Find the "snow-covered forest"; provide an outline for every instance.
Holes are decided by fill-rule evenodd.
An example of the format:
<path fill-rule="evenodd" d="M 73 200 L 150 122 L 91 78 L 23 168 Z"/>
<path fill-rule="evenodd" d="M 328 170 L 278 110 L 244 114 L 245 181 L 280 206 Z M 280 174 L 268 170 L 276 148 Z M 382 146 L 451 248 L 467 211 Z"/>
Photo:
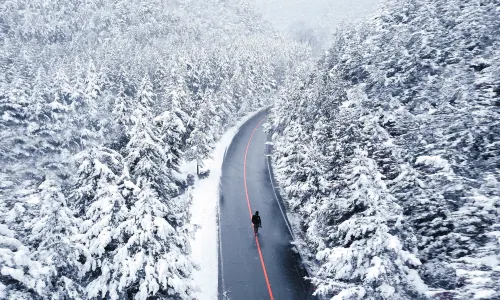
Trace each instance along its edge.
<path fill-rule="evenodd" d="M 199 267 L 190 254 L 195 230 L 190 212 L 193 183 L 197 174 L 187 174 L 180 166 L 194 161 L 202 172 L 221 135 L 244 115 L 274 104 L 267 126 L 273 143 L 272 166 L 298 237 L 295 243 L 306 259 L 317 294 L 332 299 L 500 299 L 500 5 L 497 0 L 386 0 L 374 19 L 340 28 L 333 36 L 333 44 L 316 64 L 310 64 L 314 35 L 299 27 L 301 44 L 282 37 L 255 9 L 249 0 L 5 0 L 0 8 L 0 299 L 195 299 L 198 288 L 192 273 Z"/>
<path fill-rule="evenodd" d="M 306 78 L 289 85 L 274 106 L 269 127 L 273 135 L 274 150 L 273 165 L 286 202 L 296 218 L 301 237 L 299 247 L 310 259 L 313 281 L 318 287 L 316 293 L 340 299 L 424 299 L 432 296 L 438 299 L 500 299 L 500 5 L 496 0 L 388 0 L 373 20 L 337 32 L 332 46 Z"/>
<path fill-rule="evenodd" d="M 190 258 L 190 242 L 193 232 L 189 214 L 191 177 L 178 171 L 183 161 L 198 161 L 201 167 L 219 136 L 242 115 L 268 105 L 277 88 L 296 74 L 295 69 L 308 60 L 310 50 L 306 47 L 284 40 L 263 21 L 244 0 L 138 0 L 85 1 L 77 0 L 6 0 L 0 8 L 0 299 L 143 299 L 192 299 L 196 287 L 190 276 L 196 265 Z"/>

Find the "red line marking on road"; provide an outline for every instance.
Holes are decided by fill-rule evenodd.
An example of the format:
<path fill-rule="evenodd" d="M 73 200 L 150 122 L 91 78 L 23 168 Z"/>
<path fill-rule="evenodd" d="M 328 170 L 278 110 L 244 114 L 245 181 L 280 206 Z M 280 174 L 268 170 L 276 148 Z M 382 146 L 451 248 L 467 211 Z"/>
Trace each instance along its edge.
<path fill-rule="evenodd" d="M 264 116 L 264 118 L 260 120 L 256 127 L 253 130 L 250 137 L 246 147 L 246 149 L 244 157 L 244 181 L 245 193 L 248 206 L 249 213 L 250 215 L 250 220 L 252 217 L 252 213 L 248 192 L 246 177 L 246 166 L 247 156 L 250 144 L 254 134 L 256 130 L 260 125 L 265 118 Z M 268 277 L 263 257 L 260 246 L 259 241 L 257 236 L 255 236 L 255 238 L 262 267 L 267 286 L 271 300 L 275 300 L 274 299 L 270 283 Z"/>

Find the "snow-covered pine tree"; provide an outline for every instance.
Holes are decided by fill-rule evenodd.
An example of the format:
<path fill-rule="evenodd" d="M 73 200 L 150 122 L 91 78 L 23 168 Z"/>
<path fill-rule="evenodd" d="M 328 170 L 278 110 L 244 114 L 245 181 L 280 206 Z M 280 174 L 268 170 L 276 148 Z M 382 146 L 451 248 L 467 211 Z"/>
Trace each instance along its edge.
<path fill-rule="evenodd" d="M 169 111 L 175 114 L 181 121 L 185 129 L 182 138 L 183 152 L 186 146 L 186 141 L 195 127 L 195 123 L 194 116 L 196 112 L 195 106 L 189 90 L 182 75 L 177 71 L 173 71 L 172 77 L 170 83 L 166 87 L 165 93 L 169 103 Z"/>
<path fill-rule="evenodd" d="M 195 289 L 190 277 L 194 266 L 189 257 L 190 248 L 188 243 L 191 235 L 191 230 L 186 221 L 184 205 L 182 199 L 159 195 L 153 184 L 147 178 L 141 177 L 138 186 L 141 191 L 133 197 L 131 210 L 127 218 L 121 222 L 118 228 L 124 243 L 119 245 L 114 256 L 112 281 L 119 283 L 117 290 L 110 294 L 111 299 L 131 298 L 141 300 L 145 300 L 152 296 L 161 297 L 168 297 L 180 299 L 192 299 Z"/>
<path fill-rule="evenodd" d="M 167 68 L 167 64 L 171 64 L 171 62 L 167 60 L 166 62 L 161 62 L 157 67 L 153 76 L 152 85 L 153 90 L 158 100 L 160 106 L 165 110 L 168 106 L 168 100 L 167 89 L 166 87 L 169 83 L 169 72 Z"/>
<path fill-rule="evenodd" d="M 296 181 L 300 181 L 301 167 L 300 161 L 303 159 L 299 154 L 303 139 L 307 135 L 304 135 L 299 125 L 295 122 L 291 122 L 283 133 L 286 140 L 283 146 L 278 143 L 275 148 L 280 152 L 276 155 L 277 159 L 275 163 L 276 176 L 280 177 L 281 176 L 284 183 L 285 191 L 290 196 L 289 201 L 290 209 L 295 210 L 301 204 L 304 199 L 299 198 L 297 199 L 293 198 L 297 195 L 293 194 L 299 189 L 292 184 Z"/>
<path fill-rule="evenodd" d="M 47 284 L 44 277 L 51 273 L 51 269 L 47 266 L 40 263 L 32 259 L 32 256 L 28 248 L 20 241 L 16 238 L 16 234 L 4 224 L 0 224 L 0 299 L 18 299 L 23 300 L 38 299 L 42 299 L 42 295 L 47 295 Z"/>
<path fill-rule="evenodd" d="M 21 74 L 11 74 L 15 76 L 8 85 L 8 89 L 3 93 L 3 97 L 0 103 L 0 112 L 2 116 L 0 120 L 0 129 L 2 133 L 2 142 L 0 145 L 0 154 L 6 162 L 12 163 L 17 159 L 25 158 L 28 154 L 23 148 L 26 138 L 22 138 L 25 136 L 24 129 L 27 124 L 27 120 L 30 116 L 29 111 L 30 98 L 28 92 L 30 89 L 28 84 Z"/>
<path fill-rule="evenodd" d="M 209 154 L 210 154 L 212 149 L 210 145 L 211 140 L 207 133 L 200 129 L 197 128 L 191 132 L 190 136 L 187 141 L 188 149 L 187 147 L 186 155 L 189 160 L 196 160 L 199 171 L 199 168 L 204 166 L 203 161 L 204 159 L 208 158 Z"/>
<path fill-rule="evenodd" d="M 67 204 L 66 198 L 62 191 L 57 179 L 54 175 L 48 174 L 45 179 L 39 186 L 40 210 L 39 217 L 34 220 L 32 226 L 32 233 L 30 237 L 30 241 L 35 249 L 32 254 L 36 260 L 50 269 L 50 274 L 45 279 L 47 286 L 47 290 L 43 292 L 44 297 L 55 299 L 82 299 L 82 290 L 77 276 L 80 266 L 76 250 L 73 239 L 78 231 L 77 227 L 78 221 L 73 215 Z"/>
<path fill-rule="evenodd" d="M 143 299 L 155 295 L 159 296 L 164 295 L 186 299 L 191 298 L 192 288 L 189 277 L 193 266 L 188 257 L 190 249 L 187 243 L 191 234 L 186 221 L 187 213 L 185 209 L 186 201 L 183 197 L 177 197 L 179 193 L 174 171 L 177 167 L 176 151 L 180 146 L 174 136 L 169 135 L 175 132 L 179 138 L 182 127 L 175 114 L 169 115 L 164 114 L 157 120 L 161 126 L 154 126 L 153 120 L 149 119 L 144 115 L 137 118 L 131 134 L 131 138 L 125 150 L 126 155 L 125 160 L 130 176 L 137 184 L 140 190 L 129 202 L 131 208 L 127 217 L 118 228 L 124 243 L 118 247 L 114 260 L 115 277 L 120 278 L 119 293 L 125 293 L 126 287 L 128 296 Z M 162 139 L 161 133 L 167 134 L 166 139 Z M 167 142 L 175 143 L 170 146 Z"/>
<path fill-rule="evenodd" d="M 131 119 L 133 124 L 137 124 L 140 119 L 147 118 L 151 119 L 153 115 L 154 107 L 154 95 L 153 88 L 152 84 L 148 75 L 145 75 L 142 79 L 137 92 L 137 98 Z"/>
<path fill-rule="evenodd" d="M 498 219 L 499 208 L 498 204 L 499 198 L 494 196 L 489 196 L 480 194 L 476 190 L 464 205 L 459 210 L 452 213 L 452 217 L 455 222 L 454 238 L 451 242 L 454 247 L 449 247 L 455 250 L 451 253 L 456 257 L 451 264 L 456 268 L 456 272 L 461 276 L 461 281 L 467 284 L 462 292 L 465 297 L 477 297 L 477 293 L 484 296 L 488 299 L 496 299 L 500 297 L 500 273 L 495 262 L 500 258 L 500 237 Z"/>
<path fill-rule="evenodd" d="M 220 121 L 221 125 L 226 125 L 220 128 L 222 131 L 227 125 L 235 123 L 234 117 L 237 111 L 235 106 L 233 102 L 234 100 L 231 96 L 231 92 L 228 85 L 228 82 L 225 80 L 221 82 L 221 86 L 220 90 L 216 93 L 214 106 L 218 109 L 215 110 Z"/>
<path fill-rule="evenodd" d="M 500 276 L 496 263 L 500 258 L 500 223 L 497 217 L 500 213 L 500 207 L 498 204 L 500 200 L 500 194 L 497 188 L 500 183 L 500 175 L 497 170 L 497 174 L 487 173 L 483 175 L 483 184 L 478 188 L 473 190 L 471 196 L 464 207 L 455 213 L 458 215 L 457 224 L 460 228 L 457 231 L 472 239 L 477 243 L 476 248 L 472 249 L 471 254 L 456 260 L 451 264 L 457 269 L 457 273 L 461 275 L 464 286 L 462 293 L 464 297 L 475 298 L 478 293 L 488 299 L 496 299 L 500 297 Z"/>
<path fill-rule="evenodd" d="M 83 221 L 79 226 L 78 244 L 79 250 L 85 259 L 83 266 L 80 273 L 86 277 L 85 282 L 93 280 L 100 272 L 101 262 L 110 255 L 110 248 L 116 247 L 113 235 L 118 223 L 128 210 L 122 195 L 122 190 L 119 186 L 122 182 L 126 171 L 123 165 L 123 157 L 118 153 L 110 149 L 100 147 L 87 150 L 80 153 L 76 156 L 75 164 L 80 165 L 79 172 L 80 177 L 75 183 L 72 190 L 72 194 L 74 205 L 80 213 L 80 217 Z"/>
<path fill-rule="evenodd" d="M 44 92 L 32 103 L 37 103 L 38 108 L 36 113 L 31 114 L 29 127 L 27 128 L 30 138 L 34 140 L 36 144 L 36 152 L 32 153 L 36 157 L 44 155 L 45 159 L 38 162 L 40 164 L 38 168 L 48 167 L 52 169 L 56 168 L 61 169 L 61 165 L 56 157 L 60 155 L 63 149 L 74 147 L 74 141 L 78 142 L 78 138 L 73 137 L 69 124 L 69 122 L 73 116 L 71 109 L 64 101 L 64 87 L 52 87 L 50 91 Z"/>
<path fill-rule="evenodd" d="M 66 105 L 69 105 L 71 101 L 72 88 L 70 82 L 70 80 L 62 67 L 55 72 L 54 79 L 50 87 L 50 94 L 52 94 L 55 100 Z"/>
<path fill-rule="evenodd" d="M 196 128 L 191 132 L 190 136 L 187 140 L 186 155 L 189 160 L 196 160 L 198 167 L 203 167 L 203 161 L 208 158 L 213 149 L 213 144 L 217 137 L 219 128 L 221 125 L 218 118 L 216 117 L 215 110 L 212 103 L 213 99 L 211 92 L 205 93 L 203 98 L 204 102 L 202 102 L 196 116 Z"/>
<path fill-rule="evenodd" d="M 307 211 L 311 212 L 315 204 L 309 202 L 316 197 L 319 198 L 329 193 L 329 184 L 327 180 L 328 176 L 327 169 L 329 164 L 321 152 L 319 146 L 310 140 L 307 145 L 305 140 L 299 147 L 297 155 L 297 161 L 294 162 L 295 167 L 290 186 L 286 187 L 285 190 L 291 199 L 288 204 L 292 210 L 302 211 L 307 216 Z"/>
<path fill-rule="evenodd" d="M 125 199 L 124 184 L 127 179 L 119 173 L 124 168 L 121 155 L 109 149 L 95 149 L 81 155 L 81 164 L 87 165 L 92 171 L 94 195 L 85 208 L 85 213 L 82 217 L 83 221 L 80 225 L 78 238 L 80 254 L 86 258 L 80 272 L 81 277 L 86 285 L 86 292 L 89 298 L 99 297 L 99 293 L 103 297 L 116 295 L 119 284 L 116 280 L 116 274 L 114 258 L 118 247 L 122 242 L 118 228 L 119 224 L 128 216 L 129 210 Z"/>
<path fill-rule="evenodd" d="M 178 117 L 182 119 L 186 126 L 190 126 L 192 122 L 193 113 L 195 113 L 195 107 L 191 97 L 191 95 L 185 82 L 185 78 L 182 77 L 182 75 L 175 72 L 172 76 L 170 83 L 166 88 L 166 93 L 170 103 L 170 110 L 178 115 Z"/>
<path fill-rule="evenodd" d="M 118 91 L 118 95 L 115 96 L 112 111 L 113 116 L 116 122 L 119 127 L 119 132 L 124 135 L 128 136 L 130 130 L 130 126 L 132 122 L 130 117 L 131 110 L 129 106 L 130 104 L 130 100 L 125 91 L 123 83 L 120 83 L 119 89 Z"/>
<path fill-rule="evenodd" d="M 158 126 L 158 131 L 163 142 L 166 146 L 167 157 L 166 166 L 173 171 L 178 171 L 178 169 L 182 155 L 182 150 L 184 147 L 184 143 L 183 139 L 186 129 L 181 118 L 177 114 L 172 112 L 166 111 L 154 119 L 155 124 Z"/>
<path fill-rule="evenodd" d="M 415 299 L 424 298 L 425 287 L 416 270 L 420 263 L 418 259 L 404 248 L 398 236 L 401 225 L 401 208 L 395 203 L 395 199 L 390 195 L 385 185 L 374 161 L 368 157 L 366 151 L 356 150 L 351 162 L 343 169 L 341 186 L 336 197 L 332 197 L 330 202 L 323 205 L 328 205 L 328 209 L 323 208 L 323 224 L 328 224 L 324 233 L 327 240 L 326 248 L 319 251 L 316 257 L 323 262 L 313 282 L 319 285 L 316 293 L 335 295 L 335 299 L 351 299 L 355 297 L 359 299 Z"/>
<path fill-rule="evenodd" d="M 104 179 L 109 175 L 101 172 L 108 170 L 101 168 L 103 165 L 99 160 L 99 150 L 92 148 L 89 151 L 82 152 L 75 157 L 75 162 L 79 165 L 76 174 L 77 176 L 71 190 L 72 208 L 76 212 L 79 217 L 83 217 L 85 215 L 86 211 L 95 199 L 98 184 L 103 174 Z"/>
<path fill-rule="evenodd" d="M 173 180 L 171 176 L 173 170 L 167 167 L 168 163 L 173 163 L 174 154 L 170 152 L 171 150 L 167 147 L 159 134 L 157 126 L 156 128 L 152 121 L 143 117 L 136 119 L 134 127 L 131 132 L 131 138 L 126 147 L 125 152 L 126 153 L 125 160 L 130 175 L 133 181 L 138 182 L 139 179 L 144 178 L 148 179 L 151 186 L 160 195 L 176 196 L 178 193 L 178 188 Z"/>

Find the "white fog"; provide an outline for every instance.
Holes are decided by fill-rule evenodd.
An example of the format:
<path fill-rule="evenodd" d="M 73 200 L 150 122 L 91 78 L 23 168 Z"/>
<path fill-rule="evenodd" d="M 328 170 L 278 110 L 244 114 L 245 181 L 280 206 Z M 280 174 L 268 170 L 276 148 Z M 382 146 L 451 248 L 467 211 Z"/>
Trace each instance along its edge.
<path fill-rule="evenodd" d="M 340 24 L 347 23 L 352 23 L 364 18 L 368 18 L 376 12 L 380 5 L 381 0 L 255 0 L 257 5 L 266 19 L 267 19 L 278 29 L 287 34 L 291 35 L 296 39 L 300 40 L 305 38 L 310 39 L 314 50 L 324 49 L 329 43 L 329 37 Z"/>

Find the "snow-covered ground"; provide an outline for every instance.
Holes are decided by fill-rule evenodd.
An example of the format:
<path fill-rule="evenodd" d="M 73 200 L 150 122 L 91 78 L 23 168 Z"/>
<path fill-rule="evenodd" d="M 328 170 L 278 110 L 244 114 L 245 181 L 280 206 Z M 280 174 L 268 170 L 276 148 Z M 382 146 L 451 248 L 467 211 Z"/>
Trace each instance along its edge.
<path fill-rule="evenodd" d="M 197 179 L 194 185 L 192 192 L 193 202 L 191 207 L 192 221 L 192 225 L 197 228 L 192 244 L 192 257 L 199 266 L 199 270 L 194 272 L 194 280 L 196 284 L 200 289 L 197 300 L 213 300 L 217 299 L 218 289 L 218 228 L 217 222 L 219 198 L 219 184 L 224 156 L 227 149 L 241 126 L 252 117 L 263 110 L 260 110 L 249 114 L 239 120 L 236 125 L 226 131 L 226 132 L 217 143 L 212 154 L 212 158 L 205 161 L 203 170 L 210 169 L 210 175 L 202 180 Z M 196 174 L 196 162 L 181 164 L 180 171 L 184 174 Z"/>

